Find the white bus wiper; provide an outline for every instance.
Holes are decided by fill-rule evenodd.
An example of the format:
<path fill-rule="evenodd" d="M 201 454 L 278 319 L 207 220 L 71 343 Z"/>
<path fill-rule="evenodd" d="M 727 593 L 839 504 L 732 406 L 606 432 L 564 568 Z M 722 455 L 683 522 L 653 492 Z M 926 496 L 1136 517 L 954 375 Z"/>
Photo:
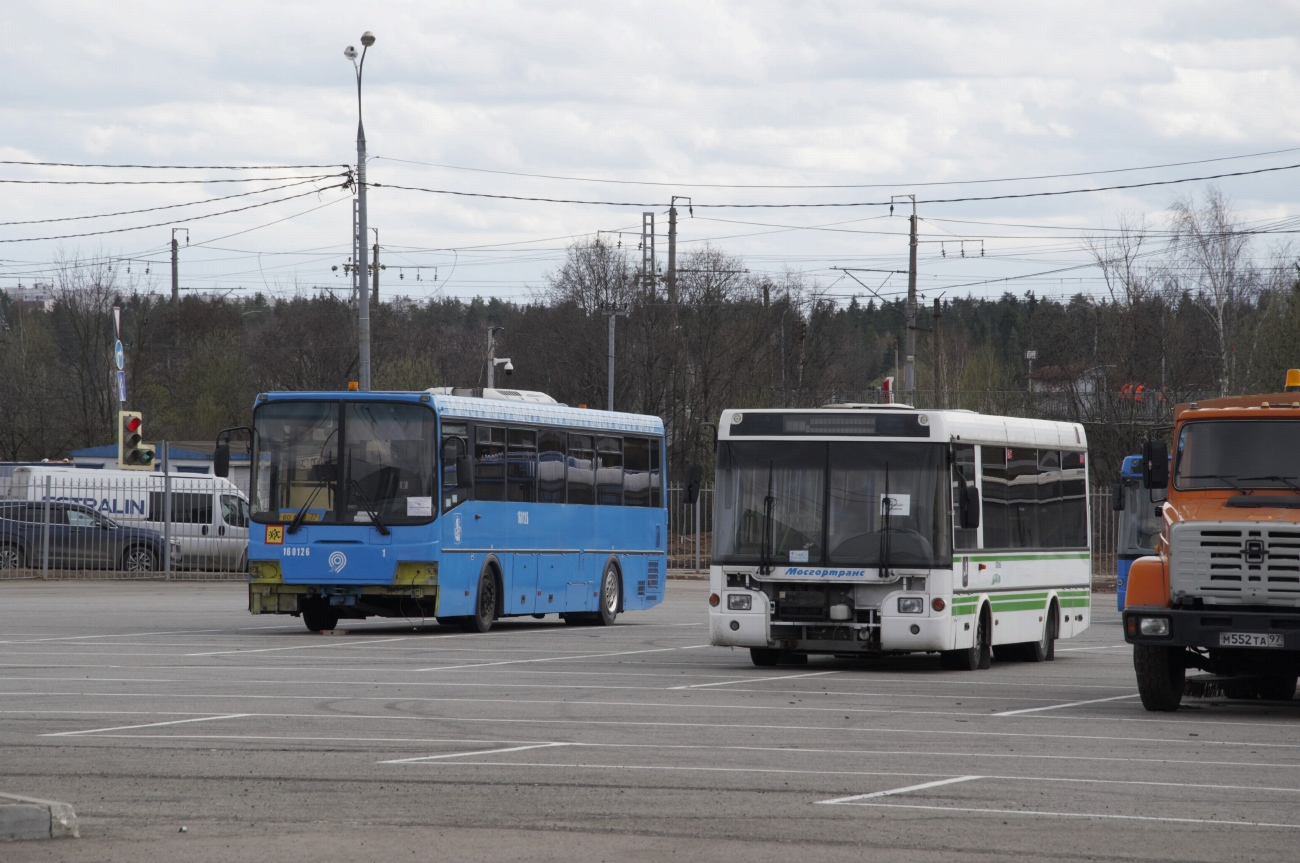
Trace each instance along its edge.
<path fill-rule="evenodd" d="M 1239 477 L 1243 481 L 1251 481 L 1260 480 L 1275 481 L 1283 483 L 1291 489 L 1300 494 L 1300 486 L 1290 481 L 1296 477 L 1288 477 L 1277 475 L 1269 475 L 1265 476 Z"/>
<path fill-rule="evenodd" d="M 774 529 L 774 512 L 775 498 L 773 494 L 773 462 L 770 460 L 767 493 L 764 499 L 764 520 L 762 540 L 762 545 L 760 551 L 760 575 L 767 575 L 772 572 L 771 551 Z"/>
<path fill-rule="evenodd" d="M 391 531 L 381 520 L 376 509 L 374 508 L 359 482 L 354 478 L 349 480 L 351 485 L 356 490 L 360 497 L 363 505 L 372 523 L 381 534 L 385 536 L 390 535 Z"/>

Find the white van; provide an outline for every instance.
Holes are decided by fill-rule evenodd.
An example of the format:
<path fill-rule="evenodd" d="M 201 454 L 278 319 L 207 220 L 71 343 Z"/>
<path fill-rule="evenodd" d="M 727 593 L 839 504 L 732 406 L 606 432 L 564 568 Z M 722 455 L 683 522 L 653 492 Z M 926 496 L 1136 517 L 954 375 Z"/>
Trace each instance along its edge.
<path fill-rule="evenodd" d="M 171 472 L 171 538 L 180 542 L 181 560 L 172 562 L 176 568 L 233 571 L 246 571 L 249 513 L 247 498 L 228 478 Z M 164 533 L 164 475 L 159 472 L 43 466 L 16 466 L 0 485 L 0 499 L 42 501 L 48 485 L 50 500 L 84 504 L 126 526 L 144 527 Z"/>

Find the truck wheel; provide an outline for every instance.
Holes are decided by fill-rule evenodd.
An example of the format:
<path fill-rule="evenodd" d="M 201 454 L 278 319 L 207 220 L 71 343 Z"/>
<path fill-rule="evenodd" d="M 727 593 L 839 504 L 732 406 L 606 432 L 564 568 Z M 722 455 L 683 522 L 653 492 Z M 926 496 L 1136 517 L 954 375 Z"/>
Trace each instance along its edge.
<path fill-rule="evenodd" d="M 974 642 L 971 648 L 958 650 L 941 652 L 941 667 L 952 670 L 970 671 L 988 669 L 991 664 L 992 656 L 991 635 L 991 619 L 987 609 L 980 609 Z"/>
<path fill-rule="evenodd" d="M 1172 712 L 1178 709 L 1184 691 L 1186 671 L 1182 659 L 1182 649 L 1151 645 L 1134 645 L 1134 663 L 1141 702 L 1145 709 L 1152 712 Z"/>
<path fill-rule="evenodd" d="M 303 622 L 309 631 L 316 632 L 336 629 L 339 618 L 338 611 L 326 602 L 313 601 L 306 604 L 302 613 Z"/>
<path fill-rule="evenodd" d="M 750 648 L 751 659 L 754 665 L 760 667 L 775 667 L 781 659 L 781 650 L 773 648 Z"/>

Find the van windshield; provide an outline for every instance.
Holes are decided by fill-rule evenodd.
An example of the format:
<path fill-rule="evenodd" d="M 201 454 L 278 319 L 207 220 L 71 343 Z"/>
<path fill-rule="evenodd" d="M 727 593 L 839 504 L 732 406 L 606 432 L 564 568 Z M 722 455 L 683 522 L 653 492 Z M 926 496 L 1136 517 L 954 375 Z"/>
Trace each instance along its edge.
<path fill-rule="evenodd" d="M 297 401 L 265 403 L 256 410 L 254 420 L 258 443 L 252 485 L 252 519 L 261 522 L 291 522 L 300 511 L 303 523 L 370 524 L 376 517 L 385 525 L 428 523 L 434 516 L 435 478 L 435 414 L 426 406 L 409 403 L 380 402 Z"/>

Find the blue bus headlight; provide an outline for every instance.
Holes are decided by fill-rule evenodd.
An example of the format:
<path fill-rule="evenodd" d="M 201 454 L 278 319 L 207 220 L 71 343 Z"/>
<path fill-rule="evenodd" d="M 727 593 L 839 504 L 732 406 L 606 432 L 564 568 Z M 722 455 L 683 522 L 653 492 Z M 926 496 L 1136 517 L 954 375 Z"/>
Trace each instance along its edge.
<path fill-rule="evenodd" d="M 899 613 L 910 614 L 919 614 L 924 612 L 924 597 L 899 597 L 897 607 Z"/>
<path fill-rule="evenodd" d="M 728 597 L 728 609 L 735 611 L 747 611 L 752 609 L 752 597 L 747 594 L 730 594 Z"/>

